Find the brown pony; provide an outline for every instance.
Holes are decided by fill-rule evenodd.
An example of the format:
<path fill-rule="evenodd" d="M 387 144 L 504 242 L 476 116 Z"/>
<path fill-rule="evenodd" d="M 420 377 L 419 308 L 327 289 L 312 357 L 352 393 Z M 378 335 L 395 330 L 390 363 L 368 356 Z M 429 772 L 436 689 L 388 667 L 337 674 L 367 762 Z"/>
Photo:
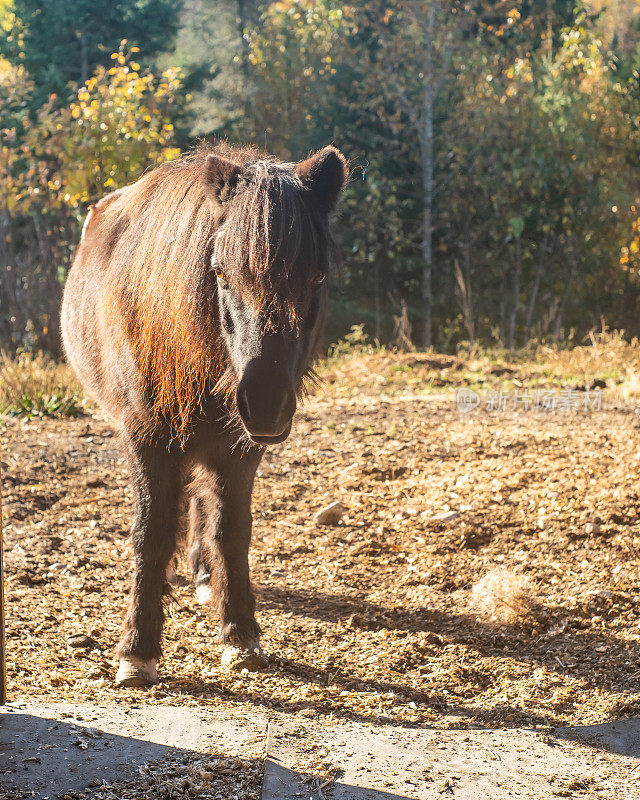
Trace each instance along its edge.
<path fill-rule="evenodd" d="M 289 434 L 296 405 L 318 341 L 326 308 L 326 274 L 336 253 L 328 224 L 346 179 L 346 160 L 332 146 L 297 164 L 281 163 L 254 150 L 220 146 L 204 148 L 144 175 L 134 184 L 106 196 L 90 211 L 64 292 L 62 328 L 67 357 L 87 390 L 113 419 L 121 435 L 132 476 L 136 503 L 133 537 L 135 571 L 123 635 L 117 650 L 121 662 L 116 680 L 121 685 L 147 685 L 157 681 L 156 664 L 160 656 L 166 571 L 178 544 L 182 498 L 188 492 L 192 566 L 203 589 L 211 577 L 226 647 L 222 662 L 232 668 L 265 666 L 247 560 L 252 521 L 250 507 L 254 475 L 266 445 L 283 442 Z"/>

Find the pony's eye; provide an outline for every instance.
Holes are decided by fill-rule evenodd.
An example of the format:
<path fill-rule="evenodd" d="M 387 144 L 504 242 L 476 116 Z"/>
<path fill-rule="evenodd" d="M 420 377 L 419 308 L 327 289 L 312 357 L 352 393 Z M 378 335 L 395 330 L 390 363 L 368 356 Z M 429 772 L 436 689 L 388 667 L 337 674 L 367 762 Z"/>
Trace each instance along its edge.
<path fill-rule="evenodd" d="M 213 271 L 217 279 L 223 282 L 225 278 L 223 269 L 222 268 L 219 264 L 214 264 L 212 267 L 212 271 Z"/>
<path fill-rule="evenodd" d="M 317 273 L 317 274 L 314 278 L 313 282 L 318 285 L 322 284 L 324 281 L 326 276 L 325 272 L 321 271 Z"/>

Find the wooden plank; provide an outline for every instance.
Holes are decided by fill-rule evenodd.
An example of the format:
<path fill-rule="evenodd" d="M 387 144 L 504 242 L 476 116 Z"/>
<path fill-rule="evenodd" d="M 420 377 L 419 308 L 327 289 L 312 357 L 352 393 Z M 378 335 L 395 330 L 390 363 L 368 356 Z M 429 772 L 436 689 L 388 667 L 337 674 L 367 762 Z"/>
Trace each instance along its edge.
<path fill-rule="evenodd" d="M 278 727 L 271 722 L 268 727 L 267 736 L 266 754 L 262 790 L 262 800 L 309 800 L 313 800 L 312 789 L 304 784 L 302 777 L 288 767 L 286 755 L 283 760 L 279 739 L 282 734 Z M 274 735 L 275 729 L 279 732 Z"/>
<path fill-rule="evenodd" d="M 5 638 L 5 604 L 4 581 L 3 535 L 2 512 L 2 468 L 0 463 L 0 705 L 4 705 L 7 699 L 6 688 L 6 661 Z"/>

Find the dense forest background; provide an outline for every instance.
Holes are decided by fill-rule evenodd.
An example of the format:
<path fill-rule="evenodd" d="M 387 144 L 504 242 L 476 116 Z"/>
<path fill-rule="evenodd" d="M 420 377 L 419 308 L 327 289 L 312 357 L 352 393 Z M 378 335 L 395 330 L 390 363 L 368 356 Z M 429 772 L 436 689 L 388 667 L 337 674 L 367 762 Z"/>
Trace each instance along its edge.
<path fill-rule="evenodd" d="M 355 4 L 326 0 L 47 0 L 0 0 L 0 348 L 59 350 L 58 311 L 62 285 L 88 206 L 109 191 L 134 180 L 143 170 L 188 149 L 200 137 L 255 143 L 284 159 L 296 160 L 331 141 L 351 160 L 351 178 L 337 225 L 345 261 L 334 284 L 328 341 L 362 324 L 367 335 L 400 347 L 421 346 L 451 350 L 464 341 L 518 348 L 534 339 L 567 341 L 602 323 L 640 334 L 640 4 L 635 0 L 577 3 L 567 0 L 363 0 Z"/>

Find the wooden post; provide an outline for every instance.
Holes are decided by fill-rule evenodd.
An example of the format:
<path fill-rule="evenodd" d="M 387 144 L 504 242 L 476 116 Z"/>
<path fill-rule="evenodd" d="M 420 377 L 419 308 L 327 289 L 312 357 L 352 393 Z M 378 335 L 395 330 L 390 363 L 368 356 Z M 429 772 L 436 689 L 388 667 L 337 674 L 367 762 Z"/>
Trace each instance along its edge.
<path fill-rule="evenodd" d="M 1 462 L 0 465 L 0 705 L 6 704 L 6 674 L 5 651 L 5 613 L 4 590 L 4 573 L 3 550 L 2 519 L 2 479 Z"/>

